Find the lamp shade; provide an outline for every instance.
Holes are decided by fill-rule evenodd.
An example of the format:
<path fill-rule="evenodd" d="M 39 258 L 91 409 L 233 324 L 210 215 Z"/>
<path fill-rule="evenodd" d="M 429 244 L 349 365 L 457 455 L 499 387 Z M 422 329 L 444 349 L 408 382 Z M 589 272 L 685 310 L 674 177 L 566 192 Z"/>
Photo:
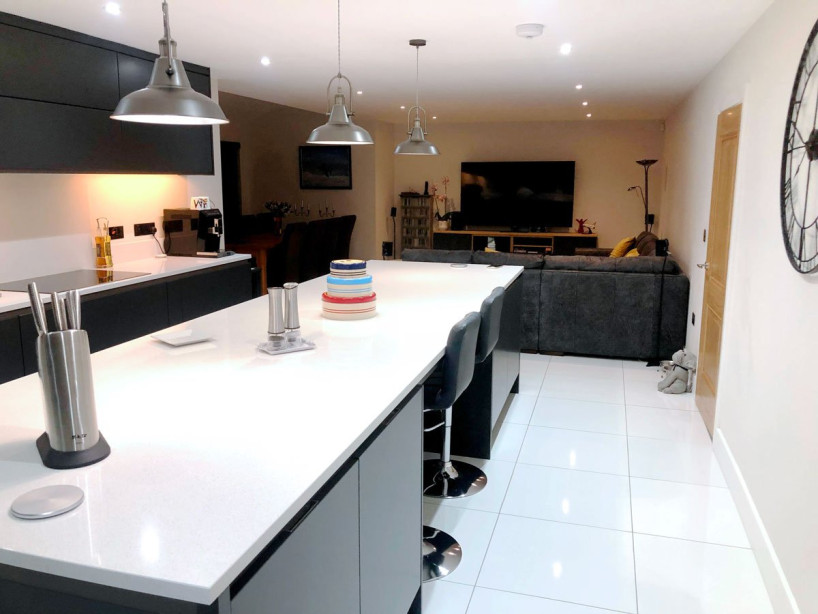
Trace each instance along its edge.
<path fill-rule="evenodd" d="M 217 103 L 210 98 L 192 89 L 182 62 L 176 58 L 176 42 L 171 38 L 167 2 L 163 1 L 162 5 L 164 20 L 164 36 L 160 41 L 160 55 L 155 61 L 150 81 L 146 87 L 131 93 L 122 98 L 111 116 L 114 120 L 155 124 L 202 125 L 225 124 L 228 120 Z"/>
<path fill-rule="evenodd" d="M 408 139 L 397 145 L 394 154 L 403 155 L 439 155 L 439 152 L 435 145 L 425 139 L 424 133 L 419 118 L 415 118 L 412 130 Z"/>
<path fill-rule="evenodd" d="M 368 131 L 352 122 L 346 109 L 345 98 L 341 92 L 335 95 L 335 102 L 330 112 L 328 122 L 314 129 L 307 139 L 307 144 L 326 145 L 352 145 L 373 144 L 373 140 Z"/>

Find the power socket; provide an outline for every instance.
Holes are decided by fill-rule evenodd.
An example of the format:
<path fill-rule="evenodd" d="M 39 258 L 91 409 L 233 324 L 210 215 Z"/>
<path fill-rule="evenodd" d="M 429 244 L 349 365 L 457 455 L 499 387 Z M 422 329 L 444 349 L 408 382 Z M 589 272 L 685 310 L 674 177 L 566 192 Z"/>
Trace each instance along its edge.
<path fill-rule="evenodd" d="M 109 235 L 111 240 L 124 239 L 124 226 L 109 226 Z"/>
<path fill-rule="evenodd" d="M 151 222 L 147 223 L 134 224 L 134 235 L 137 236 L 152 235 L 156 233 L 156 228 L 155 223 Z"/>

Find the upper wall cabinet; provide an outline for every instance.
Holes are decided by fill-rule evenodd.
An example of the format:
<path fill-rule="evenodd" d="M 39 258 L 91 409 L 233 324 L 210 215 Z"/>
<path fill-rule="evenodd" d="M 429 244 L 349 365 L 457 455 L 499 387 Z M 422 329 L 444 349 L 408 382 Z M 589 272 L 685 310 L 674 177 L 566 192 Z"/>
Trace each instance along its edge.
<path fill-rule="evenodd" d="M 153 66 L 154 54 L 8 14 L 0 12 L 0 143 L 0 172 L 119 173 L 214 174 L 212 128 L 208 126 L 175 126 L 143 125 L 111 120 L 110 116 L 121 97 L 147 85 Z M 210 69 L 184 63 L 193 89 L 210 96 Z"/>

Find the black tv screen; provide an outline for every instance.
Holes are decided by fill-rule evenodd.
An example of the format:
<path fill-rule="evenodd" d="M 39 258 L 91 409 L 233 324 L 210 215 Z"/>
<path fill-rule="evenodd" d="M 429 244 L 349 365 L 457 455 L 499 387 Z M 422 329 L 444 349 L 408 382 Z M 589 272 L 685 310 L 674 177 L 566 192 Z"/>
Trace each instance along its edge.
<path fill-rule="evenodd" d="M 464 225 L 471 227 L 504 227 L 529 230 L 573 226 L 573 214 L 575 161 L 538 161 L 534 162 L 461 162 L 461 208 Z"/>

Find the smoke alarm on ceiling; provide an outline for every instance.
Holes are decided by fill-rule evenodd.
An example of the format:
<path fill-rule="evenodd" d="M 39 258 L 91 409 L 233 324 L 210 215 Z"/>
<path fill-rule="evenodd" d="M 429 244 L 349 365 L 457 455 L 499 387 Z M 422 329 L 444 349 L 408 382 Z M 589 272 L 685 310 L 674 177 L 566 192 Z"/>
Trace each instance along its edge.
<path fill-rule="evenodd" d="M 536 23 L 528 23 L 526 24 L 520 24 L 516 26 L 516 32 L 518 36 L 526 38 L 532 38 L 542 36 L 544 29 L 544 25 Z"/>

